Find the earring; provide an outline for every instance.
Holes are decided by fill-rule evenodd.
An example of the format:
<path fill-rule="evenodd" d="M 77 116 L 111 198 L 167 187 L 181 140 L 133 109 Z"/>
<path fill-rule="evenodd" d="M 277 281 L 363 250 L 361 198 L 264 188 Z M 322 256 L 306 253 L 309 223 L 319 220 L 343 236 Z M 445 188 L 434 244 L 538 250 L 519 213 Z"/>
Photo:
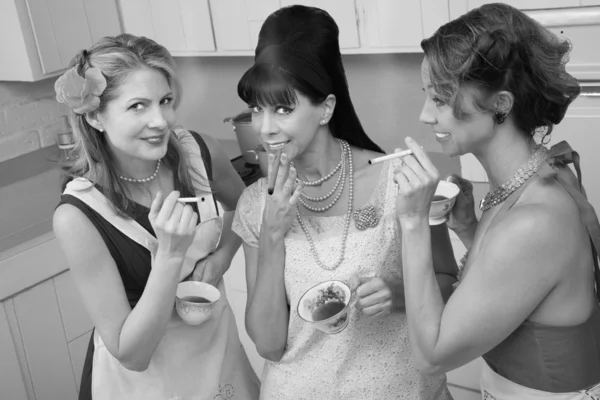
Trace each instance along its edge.
<path fill-rule="evenodd" d="M 502 124 L 505 120 L 507 116 L 506 112 L 496 111 L 493 116 L 493 119 L 496 124 Z"/>
<path fill-rule="evenodd" d="M 103 128 L 99 128 L 100 133 L 101 132 L 104 132 L 104 129 Z"/>
<path fill-rule="evenodd" d="M 326 120 L 321 120 L 320 124 L 323 125 L 327 124 L 326 123 Z"/>

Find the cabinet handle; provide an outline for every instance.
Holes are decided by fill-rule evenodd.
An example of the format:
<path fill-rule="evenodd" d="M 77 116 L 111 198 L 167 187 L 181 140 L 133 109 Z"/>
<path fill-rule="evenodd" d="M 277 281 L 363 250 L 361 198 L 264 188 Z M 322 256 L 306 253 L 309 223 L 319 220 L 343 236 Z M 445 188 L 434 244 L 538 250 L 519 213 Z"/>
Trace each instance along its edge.
<path fill-rule="evenodd" d="M 579 96 L 580 97 L 600 97 L 600 91 L 598 92 L 584 92 L 582 91 Z"/>

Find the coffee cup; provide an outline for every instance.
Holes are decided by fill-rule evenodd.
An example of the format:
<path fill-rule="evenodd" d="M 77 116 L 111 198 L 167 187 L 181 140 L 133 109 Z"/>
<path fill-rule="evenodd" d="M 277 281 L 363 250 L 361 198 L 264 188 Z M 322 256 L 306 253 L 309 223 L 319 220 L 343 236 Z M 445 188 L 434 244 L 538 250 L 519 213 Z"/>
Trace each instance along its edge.
<path fill-rule="evenodd" d="M 441 180 L 438 184 L 431 205 L 429 215 L 429 225 L 438 225 L 446 222 L 447 216 L 455 204 L 456 198 L 460 191 L 460 188 L 455 184 L 449 181 Z"/>
<path fill-rule="evenodd" d="M 217 288 L 205 282 L 191 281 L 185 281 L 178 284 L 176 291 L 176 310 L 181 319 L 189 325 L 199 325 L 206 321 L 210 316 L 215 305 L 220 300 L 220 293 Z"/>
<path fill-rule="evenodd" d="M 298 304 L 297 312 L 301 319 L 323 332 L 329 334 L 336 334 L 341 332 L 348 326 L 349 320 L 349 312 L 353 297 L 349 286 L 340 281 L 330 280 L 319 284 L 309 289 L 301 298 Z"/>

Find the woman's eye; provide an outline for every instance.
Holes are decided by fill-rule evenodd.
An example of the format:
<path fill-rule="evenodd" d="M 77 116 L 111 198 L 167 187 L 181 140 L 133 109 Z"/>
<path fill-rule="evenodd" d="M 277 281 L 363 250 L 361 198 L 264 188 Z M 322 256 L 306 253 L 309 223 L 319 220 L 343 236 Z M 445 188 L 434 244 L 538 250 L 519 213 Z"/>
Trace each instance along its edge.
<path fill-rule="evenodd" d="M 166 105 L 167 104 L 169 104 L 173 102 L 173 98 L 169 97 L 164 99 L 163 99 L 162 103 Z"/>
<path fill-rule="evenodd" d="M 276 113 L 282 115 L 286 115 L 290 114 L 293 110 L 290 108 L 282 106 L 280 106 L 276 108 Z"/>
<path fill-rule="evenodd" d="M 249 106 L 249 108 L 251 108 L 253 113 L 258 113 L 262 112 L 262 108 L 258 106 Z"/>
<path fill-rule="evenodd" d="M 135 111 L 141 111 L 144 107 L 145 106 L 141 103 L 135 103 L 128 108 Z"/>
<path fill-rule="evenodd" d="M 445 101 L 444 101 L 438 97 L 434 97 L 433 100 L 437 107 L 442 106 L 446 104 Z"/>

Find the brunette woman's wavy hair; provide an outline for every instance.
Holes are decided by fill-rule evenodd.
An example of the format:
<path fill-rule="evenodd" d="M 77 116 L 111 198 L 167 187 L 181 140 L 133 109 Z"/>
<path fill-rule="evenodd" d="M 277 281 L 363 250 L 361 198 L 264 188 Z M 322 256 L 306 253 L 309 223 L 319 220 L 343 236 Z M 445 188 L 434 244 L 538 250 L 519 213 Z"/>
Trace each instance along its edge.
<path fill-rule="evenodd" d="M 166 48 L 147 38 L 126 34 L 111 37 L 105 37 L 87 49 L 80 52 L 70 61 L 69 68 L 75 67 L 80 76 L 84 76 L 86 70 L 93 67 L 99 69 L 107 82 L 106 88 L 100 97 L 100 106 L 95 112 L 103 112 L 109 102 L 118 96 L 121 84 L 134 72 L 141 69 L 153 69 L 164 75 L 174 95 L 174 106 L 177 107 L 181 96 L 181 87 L 176 75 L 173 58 Z M 132 213 L 137 205 L 128 197 L 129 191 L 119 178 L 114 166 L 113 156 L 107 143 L 105 133 L 97 130 L 87 122 L 85 114 L 78 114 L 71 111 L 69 118 L 76 146 L 72 151 L 70 159 L 62 162 L 63 179 L 61 186 L 63 191 L 68 182 L 74 178 L 85 177 L 99 187 L 110 201 L 116 212 L 126 217 Z M 198 184 L 206 186 L 207 182 L 202 182 L 199 173 L 190 165 L 188 155 L 179 142 L 174 132 L 170 132 L 167 151 L 164 161 L 173 171 L 175 176 L 181 181 L 182 189 L 187 192 L 193 193 Z"/>
<path fill-rule="evenodd" d="M 322 9 L 297 5 L 282 8 L 271 14 L 262 25 L 255 54 L 257 58 L 267 47 L 275 45 L 289 48 L 307 55 L 316 60 L 323 67 L 332 83 L 332 93 L 326 93 L 312 85 L 300 76 L 280 66 L 269 64 L 256 64 L 245 73 L 238 84 L 238 96 L 249 105 L 274 106 L 280 105 L 291 106 L 297 103 L 296 90 L 309 98 L 312 104 L 321 104 L 329 94 L 336 95 L 336 106 L 329 124 L 330 129 L 334 137 L 344 140 L 357 147 L 383 153 L 384 151 L 367 136 L 357 115 L 350 97 L 346 75 L 342 62 L 338 38 L 339 28 L 331 16 Z"/>
<path fill-rule="evenodd" d="M 509 91 L 514 97 L 514 103 L 510 113 L 517 128 L 526 133 L 531 139 L 541 131 L 545 140 L 555 126 L 561 122 L 570 104 L 580 93 L 580 86 L 577 80 L 566 72 L 565 67 L 571 47 L 570 42 L 559 38 L 539 23 L 519 10 L 505 4 L 496 3 L 484 5 L 440 27 L 433 36 L 422 41 L 421 45 L 429 64 L 429 72 L 434 89 L 444 102 L 453 106 L 455 116 L 460 119 L 465 117 L 461 105 L 461 89 L 470 85 L 480 90 L 475 97 L 475 106 L 482 111 L 495 111 L 487 100 L 498 91 Z"/>

